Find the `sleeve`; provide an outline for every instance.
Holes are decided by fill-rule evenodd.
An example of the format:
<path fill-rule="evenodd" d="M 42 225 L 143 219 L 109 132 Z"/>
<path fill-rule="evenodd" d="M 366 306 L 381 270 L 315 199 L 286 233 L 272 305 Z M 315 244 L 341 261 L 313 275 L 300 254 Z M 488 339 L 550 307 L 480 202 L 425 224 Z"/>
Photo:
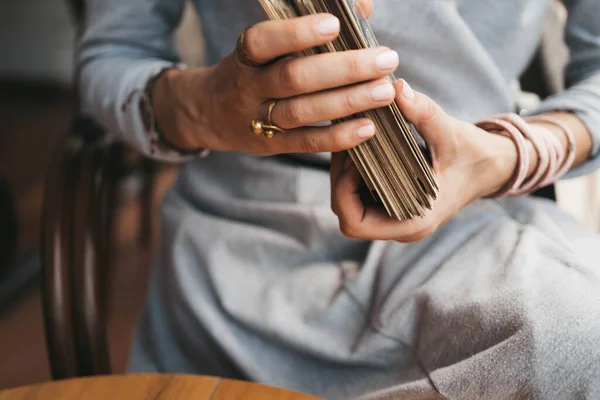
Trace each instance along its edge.
<path fill-rule="evenodd" d="M 593 142 L 593 147 L 591 155 L 587 162 L 574 169 L 568 174 L 567 178 L 589 174 L 600 167 L 600 0 L 563 0 L 568 10 L 568 17 L 565 34 L 565 39 L 570 51 L 570 59 L 565 72 L 565 81 L 568 89 L 543 101 L 539 107 L 529 114 L 538 114 L 555 111 L 567 111 L 575 113 L 587 126 L 592 136 Z"/>
<path fill-rule="evenodd" d="M 181 162 L 187 158 L 178 153 L 161 147 L 157 143 L 154 124 L 149 122 L 153 116 L 148 114 L 147 99 L 144 94 L 144 90 L 149 80 L 165 68 L 181 67 L 174 45 L 174 32 L 182 17 L 185 0 L 86 0 L 86 18 L 87 24 L 79 45 L 79 69 L 78 80 L 82 113 L 89 115 L 97 121 L 113 136 L 128 143 L 146 155 L 169 162 Z"/>

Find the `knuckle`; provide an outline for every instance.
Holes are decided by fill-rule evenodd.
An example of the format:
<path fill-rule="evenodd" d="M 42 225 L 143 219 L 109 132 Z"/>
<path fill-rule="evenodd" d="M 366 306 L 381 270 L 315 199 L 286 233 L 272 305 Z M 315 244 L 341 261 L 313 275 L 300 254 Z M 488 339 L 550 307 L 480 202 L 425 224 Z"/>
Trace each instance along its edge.
<path fill-rule="evenodd" d="M 320 144 L 320 142 L 316 136 L 308 134 L 310 135 L 305 135 L 302 140 L 302 144 L 301 145 L 305 152 L 310 153 L 317 153 L 322 151 Z"/>
<path fill-rule="evenodd" d="M 299 91 L 302 86 L 302 72 L 298 62 L 294 62 L 297 60 L 291 60 L 286 62 L 281 66 L 280 73 L 280 81 L 282 85 L 293 91 Z"/>
<path fill-rule="evenodd" d="M 362 76 L 363 74 L 363 69 L 361 59 L 358 54 L 351 54 L 350 57 L 348 66 L 350 75 L 354 78 L 358 78 Z"/>
<path fill-rule="evenodd" d="M 353 224 L 348 221 L 344 220 L 340 220 L 340 230 L 342 234 L 346 237 L 351 238 L 359 238 L 358 232 L 356 228 Z"/>
<path fill-rule="evenodd" d="M 302 25 L 297 20 L 293 23 L 288 25 L 287 36 L 286 38 L 289 45 L 294 48 L 299 48 L 302 43 Z"/>
<path fill-rule="evenodd" d="M 350 139 L 350 132 L 348 128 L 344 129 L 336 129 L 331 136 L 331 147 L 330 151 L 335 152 L 349 149 L 354 145 Z"/>
<path fill-rule="evenodd" d="M 299 101 L 294 102 L 289 102 L 283 109 L 282 115 L 283 113 L 284 124 L 287 124 L 293 127 L 298 127 L 304 125 L 303 121 L 306 121 L 306 117 L 308 113 L 307 108 Z"/>
<path fill-rule="evenodd" d="M 425 105 L 424 103 L 422 118 L 423 122 L 427 123 L 432 121 L 437 117 L 438 111 L 438 107 L 436 103 L 430 98 L 429 97 L 425 97 Z"/>
<path fill-rule="evenodd" d="M 250 27 L 246 32 L 244 36 L 244 49 L 248 56 L 253 60 L 259 60 L 261 59 L 260 55 L 263 42 L 262 36 L 258 27 Z"/>
<path fill-rule="evenodd" d="M 360 102 L 356 97 L 355 95 L 351 94 L 342 97 L 341 106 L 343 110 L 342 110 L 345 115 L 350 115 L 354 114 L 358 111 L 360 110 Z"/>

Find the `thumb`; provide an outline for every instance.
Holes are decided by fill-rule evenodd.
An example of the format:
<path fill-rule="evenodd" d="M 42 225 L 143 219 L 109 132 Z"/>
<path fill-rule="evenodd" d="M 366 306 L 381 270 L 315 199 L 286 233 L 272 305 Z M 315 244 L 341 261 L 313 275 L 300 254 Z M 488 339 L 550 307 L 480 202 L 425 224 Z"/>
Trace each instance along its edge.
<path fill-rule="evenodd" d="M 402 113 L 416 128 L 430 146 L 436 146 L 442 138 L 442 135 L 453 127 L 454 120 L 446 114 L 442 108 L 429 97 L 421 93 L 414 91 L 406 81 L 402 79 L 394 82 L 396 93 L 396 102 Z"/>

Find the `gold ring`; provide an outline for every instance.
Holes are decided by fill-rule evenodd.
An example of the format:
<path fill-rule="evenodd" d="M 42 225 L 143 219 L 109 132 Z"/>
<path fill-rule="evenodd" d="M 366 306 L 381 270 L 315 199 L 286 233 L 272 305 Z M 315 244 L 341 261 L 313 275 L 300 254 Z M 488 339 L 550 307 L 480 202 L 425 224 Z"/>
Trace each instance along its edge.
<path fill-rule="evenodd" d="M 266 138 L 271 139 L 275 136 L 276 132 L 281 133 L 285 132 L 285 130 L 279 127 L 272 122 L 272 113 L 275 106 L 278 100 L 273 100 L 270 104 L 268 110 L 267 120 L 267 124 L 260 120 L 252 120 L 251 126 L 252 132 L 256 135 L 264 135 Z"/>
<path fill-rule="evenodd" d="M 239 37 L 236 44 L 236 54 L 239 62 L 247 66 L 252 67 L 259 67 L 263 65 L 263 64 L 257 62 L 251 59 L 247 52 L 245 48 L 244 41 L 246 32 L 250 28 L 246 28 L 242 34 Z"/>

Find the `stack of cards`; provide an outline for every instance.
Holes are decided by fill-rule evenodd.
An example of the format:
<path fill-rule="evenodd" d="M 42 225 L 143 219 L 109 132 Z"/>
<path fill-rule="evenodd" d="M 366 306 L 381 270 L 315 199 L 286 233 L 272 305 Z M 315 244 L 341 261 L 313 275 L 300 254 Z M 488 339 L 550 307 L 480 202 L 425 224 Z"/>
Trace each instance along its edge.
<path fill-rule="evenodd" d="M 433 171 L 425 156 L 426 149 L 423 141 L 412 124 L 408 123 L 395 103 L 389 106 L 354 115 L 348 118 L 369 118 L 375 123 L 376 129 L 375 137 L 353 149 L 349 153 L 376 201 L 384 206 L 390 216 L 399 219 L 410 219 L 416 217 L 422 217 L 427 209 L 431 209 L 433 200 L 437 198 L 438 188 Z M 320 53 L 363 49 L 379 46 L 368 22 L 363 16 L 355 0 L 259 0 L 270 19 L 281 20 L 316 13 L 331 13 L 341 20 L 341 32 L 338 38 L 332 42 L 318 48 L 306 50 L 297 56 L 308 56 Z M 395 77 L 390 75 L 389 80 L 394 81 Z"/>

